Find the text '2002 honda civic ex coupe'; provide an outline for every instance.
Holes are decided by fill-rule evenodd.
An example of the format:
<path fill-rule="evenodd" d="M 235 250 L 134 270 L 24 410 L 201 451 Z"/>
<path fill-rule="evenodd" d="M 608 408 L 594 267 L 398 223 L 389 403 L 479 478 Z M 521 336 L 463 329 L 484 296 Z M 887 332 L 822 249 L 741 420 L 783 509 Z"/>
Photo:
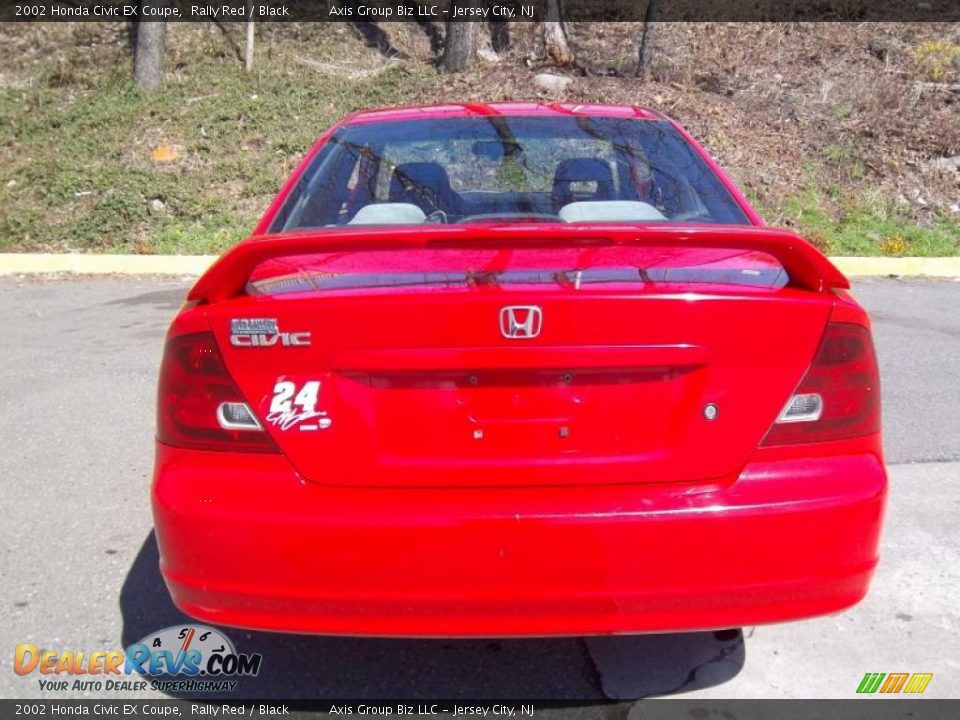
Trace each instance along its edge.
<path fill-rule="evenodd" d="M 324 135 L 284 187 L 250 238 L 223 255 L 195 285 L 169 330 L 159 381 L 157 454 L 152 500 L 163 575 L 177 606 L 197 619 L 241 627 L 310 633 L 397 636 L 534 636 L 697 630 L 775 622 L 840 611 L 864 597 L 875 566 L 887 486 L 881 446 L 878 372 L 867 315 L 848 293 L 848 281 L 819 251 L 792 232 L 767 228 L 718 167 L 680 126 L 656 112 L 627 107 L 514 103 L 450 105 L 371 111 L 351 115 Z"/>

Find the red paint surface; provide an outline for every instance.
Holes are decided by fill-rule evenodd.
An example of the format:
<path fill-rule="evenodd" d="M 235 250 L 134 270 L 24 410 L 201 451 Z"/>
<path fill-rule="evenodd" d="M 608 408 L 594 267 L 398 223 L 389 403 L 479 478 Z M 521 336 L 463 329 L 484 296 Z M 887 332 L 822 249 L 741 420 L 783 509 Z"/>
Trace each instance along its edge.
<path fill-rule="evenodd" d="M 865 392 L 874 403 L 878 393 L 867 316 L 847 292 L 848 282 L 821 253 L 793 233 L 766 227 L 708 157 L 755 226 L 498 224 L 400 228 L 356 228 L 257 236 L 232 249 L 199 280 L 170 329 L 170 353 L 181 352 L 187 370 L 170 363 L 160 398 L 160 418 L 182 417 L 187 425 L 158 443 L 153 503 L 163 573 L 177 605 L 196 618 L 229 625 L 299 632 L 415 636 L 507 636 L 647 632 L 720 628 L 795 619 L 844 609 L 863 597 L 876 564 L 886 485 L 877 415 L 843 426 L 843 433 L 769 433 L 801 381 L 824 392 L 828 408 L 839 397 L 849 413 Z M 345 123 L 491 113 L 585 113 L 663 119 L 634 108 L 500 103 L 362 112 Z M 319 382 L 318 404 L 333 424 L 321 431 L 284 430 L 265 422 L 277 382 Z M 232 318 L 275 318 L 282 332 L 311 333 L 310 347 L 233 347 L 229 341 Z M 229 447 L 237 432 L 218 432 L 205 413 L 224 398 L 249 404 L 266 429 L 258 442 Z M 542 330 L 536 338 L 509 339 L 500 332 L 500 310 L 511 305 L 542 308 Z M 658 280 L 575 284 L 568 271 L 607 272 L 624 267 L 656 269 Z M 830 354 L 819 353 L 824 336 L 855 343 L 865 355 L 840 369 L 810 369 Z M 376 286 L 379 277 L 460 272 L 465 281 Z M 248 281 L 290 281 L 283 292 L 248 293 Z M 263 233 L 301 171 L 297 170 L 257 228 Z M 783 271 L 786 285 L 751 284 L 754 277 Z M 556 272 L 554 280 L 523 280 L 532 270 Z M 708 402 L 720 410 L 714 421 L 703 414 Z M 190 361 L 208 375 L 190 375 Z"/>

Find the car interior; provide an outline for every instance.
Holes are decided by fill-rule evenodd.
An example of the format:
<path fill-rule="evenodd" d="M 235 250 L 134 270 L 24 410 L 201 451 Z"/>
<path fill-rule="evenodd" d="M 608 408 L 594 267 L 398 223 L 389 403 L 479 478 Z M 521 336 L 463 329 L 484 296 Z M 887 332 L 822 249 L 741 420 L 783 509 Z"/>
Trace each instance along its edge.
<path fill-rule="evenodd" d="M 616 195 L 613 170 L 609 162 L 596 158 L 572 158 L 558 162 L 550 193 L 469 191 L 460 193 L 453 189 L 447 171 L 438 162 L 411 162 L 399 164 L 392 169 L 387 202 L 374 202 L 360 205 L 346 223 L 352 225 L 409 224 L 464 222 L 480 222 L 496 220 L 567 222 L 653 221 L 666 219 L 665 215 L 649 202 L 619 199 Z"/>

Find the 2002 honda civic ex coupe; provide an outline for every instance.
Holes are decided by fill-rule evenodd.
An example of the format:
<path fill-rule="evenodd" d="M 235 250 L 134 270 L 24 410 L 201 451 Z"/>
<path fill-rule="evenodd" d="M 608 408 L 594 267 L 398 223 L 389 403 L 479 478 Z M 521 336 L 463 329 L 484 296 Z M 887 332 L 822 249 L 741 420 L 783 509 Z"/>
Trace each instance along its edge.
<path fill-rule="evenodd" d="M 678 125 L 656 112 L 622 106 L 513 104 L 448 105 L 363 112 L 348 117 L 324 135 L 282 190 L 250 238 L 223 255 L 195 285 L 169 331 L 159 382 L 157 456 L 152 498 L 163 575 L 177 606 L 195 618 L 227 625 L 307 633 L 398 636 L 517 636 L 682 631 L 768 623 L 840 611 L 864 597 L 876 562 L 887 483 L 881 448 L 878 373 L 867 315 L 848 293 L 848 281 L 821 253 L 794 233 L 768 228 L 705 152 Z"/>

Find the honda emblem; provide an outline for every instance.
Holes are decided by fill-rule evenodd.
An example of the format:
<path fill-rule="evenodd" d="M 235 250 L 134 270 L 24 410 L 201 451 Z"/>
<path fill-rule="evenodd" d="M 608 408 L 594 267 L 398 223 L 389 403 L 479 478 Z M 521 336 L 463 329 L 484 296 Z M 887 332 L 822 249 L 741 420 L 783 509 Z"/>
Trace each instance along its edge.
<path fill-rule="evenodd" d="M 541 333 L 543 316 L 542 309 L 538 306 L 506 306 L 500 310 L 500 330 L 503 336 L 509 339 L 528 339 L 537 337 Z"/>

